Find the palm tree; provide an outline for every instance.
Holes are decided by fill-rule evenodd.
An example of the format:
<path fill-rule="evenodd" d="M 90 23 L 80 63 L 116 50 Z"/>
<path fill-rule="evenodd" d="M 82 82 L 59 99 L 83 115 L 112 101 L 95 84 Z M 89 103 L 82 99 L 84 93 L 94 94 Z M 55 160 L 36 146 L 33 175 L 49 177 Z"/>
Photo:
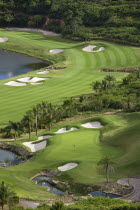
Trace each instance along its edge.
<path fill-rule="evenodd" d="M 11 133 L 13 133 L 15 141 L 16 141 L 18 135 L 19 136 L 22 134 L 23 130 L 23 129 L 20 122 L 17 122 L 9 121 L 9 126 L 8 124 L 7 129 L 9 129 Z"/>
<path fill-rule="evenodd" d="M 38 125 L 39 111 L 39 107 L 40 109 L 39 103 L 37 106 L 32 109 L 34 117 L 35 117 L 35 123 L 36 137 L 38 134 Z"/>
<path fill-rule="evenodd" d="M 2 210 L 4 209 L 4 205 L 7 204 L 11 206 L 11 205 L 19 203 L 19 198 L 15 195 L 17 194 L 8 187 L 10 186 L 4 185 L 6 184 L 2 181 L 1 185 L 0 186 L 0 203 Z"/>
<path fill-rule="evenodd" d="M 105 77 L 105 81 L 106 79 L 109 83 L 110 86 L 112 81 L 113 82 L 116 81 L 115 77 L 112 75 L 108 75 Z"/>
<path fill-rule="evenodd" d="M 31 129 L 32 131 L 31 127 L 32 129 L 33 119 L 33 114 L 31 110 L 30 109 L 27 113 L 26 111 L 26 116 L 25 114 L 22 120 L 22 123 L 25 128 L 27 127 L 29 134 L 29 140 L 31 137 Z"/>
<path fill-rule="evenodd" d="M 97 94 L 98 89 L 99 91 L 101 88 L 101 83 L 98 81 L 94 82 L 92 82 L 91 86 L 93 90 L 95 90 Z"/>
<path fill-rule="evenodd" d="M 105 168 L 106 181 L 108 184 L 109 180 L 109 172 L 112 168 L 112 171 L 114 169 L 114 165 L 116 165 L 116 163 L 110 159 L 110 158 L 106 156 L 107 157 L 102 158 L 97 164 L 99 167 L 100 165 L 103 166 L 104 170 Z"/>

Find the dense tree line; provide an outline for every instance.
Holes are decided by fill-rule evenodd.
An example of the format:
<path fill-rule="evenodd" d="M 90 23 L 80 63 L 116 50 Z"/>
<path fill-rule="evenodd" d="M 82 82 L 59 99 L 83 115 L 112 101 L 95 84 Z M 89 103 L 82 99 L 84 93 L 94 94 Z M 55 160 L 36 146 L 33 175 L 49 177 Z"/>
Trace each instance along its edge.
<path fill-rule="evenodd" d="M 1 129 L 1 133 L 3 137 L 14 137 L 15 140 L 24 133 L 28 133 L 31 139 L 31 133 L 34 132 L 38 135 L 38 129 L 46 129 L 50 130 L 54 124 L 66 118 L 69 118 L 79 113 L 88 111 L 99 112 L 107 111 L 112 110 L 120 110 L 130 112 L 140 111 L 140 69 L 132 73 L 122 79 L 122 81 L 118 82 L 113 75 L 107 75 L 102 81 L 98 81 L 92 82 L 91 87 L 94 91 L 93 93 L 86 95 L 81 95 L 77 97 L 69 98 L 63 101 L 62 105 L 53 105 L 50 103 L 44 101 L 34 106 L 31 110 L 27 111 L 20 122 L 14 122 L 10 121 L 7 127 Z"/>
<path fill-rule="evenodd" d="M 84 39 L 88 37 L 93 38 L 103 38 L 113 40 L 113 39 L 118 40 L 124 41 L 128 40 L 130 42 L 138 44 L 140 43 L 140 35 L 139 31 L 140 27 L 140 4 L 139 0 L 131 1 L 133 0 L 76 0 L 29 0 L 25 1 L 21 0 L 0 0 L 0 26 L 3 27 L 11 26 L 45 28 L 61 32 L 66 36 L 75 39 L 78 37 L 80 39 Z"/>

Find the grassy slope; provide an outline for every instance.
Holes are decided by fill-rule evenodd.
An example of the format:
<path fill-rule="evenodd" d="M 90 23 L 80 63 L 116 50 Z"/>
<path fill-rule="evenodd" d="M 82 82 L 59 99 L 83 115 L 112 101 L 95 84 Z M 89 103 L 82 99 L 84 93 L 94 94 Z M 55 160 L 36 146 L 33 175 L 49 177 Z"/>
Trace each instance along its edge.
<path fill-rule="evenodd" d="M 107 74 L 99 72 L 99 68 L 100 69 L 104 67 L 115 68 L 136 66 L 140 66 L 140 48 L 129 47 L 100 41 L 95 41 L 91 43 L 95 44 L 99 46 L 103 46 L 107 49 L 105 51 L 98 53 L 91 53 L 83 52 L 81 44 L 83 43 L 72 42 L 58 38 L 47 38 L 42 35 L 37 33 L 17 32 L 8 31 L 4 30 L 0 30 L 0 36 L 9 36 L 9 41 L 5 43 L 0 43 L 0 48 L 12 50 L 19 52 L 21 52 L 44 59 L 52 60 L 60 65 L 64 64 L 69 67 L 67 69 L 47 74 L 46 77 L 51 77 L 53 78 L 43 84 L 38 86 L 14 87 L 5 86 L 3 82 L 9 81 L 14 79 L 4 80 L 6 81 L 0 81 L 0 115 L 1 113 L 0 124 L 1 126 L 6 123 L 10 120 L 17 121 L 22 117 L 26 110 L 30 109 L 33 105 L 42 101 L 43 100 L 49 101 L 55 103 L 62 101 L 66 97 L 70 97 L 76 95 L 92 92 L 89 84 L 94 80 L 100 80 Z M 49 49 L 53 49 L 54 48 L 64 48 L 65 50 L 66 61 L 62 63 L 61 55 L 51 55 L 48 53 Z M 125 74 L 115 73 L 113 74 L 119 79 Z M 26 75 L 34 76 L 38 76 L 35 72 L 31 72 Z M 21 76 L 16 77 L 20 78 Z"/>
<path fill-rule="evenodd" d="M 130 113 L 132 114 L 111 115 L 109 116 L 105 115 L 97 118 L 106 126 L 100 130 L 101 129 L 88 129 L 81 127 L 81 123 L 90 121 L 92 119 L 87 119 L 79 121 L 69 123 L 70 126 L 79 126 L 79 130 L 64 134 L 59 134 L 54 136 L 50 139 L 49 144 L 46 148 L 37 153 L 35 157 L 31 160 L 23 164 L 16 166 L 8 168 L 0 168 L 0 179 L 6 181 L 6 183 L 12 183 L 12 187 L 17 190 L 20 196 L 28 198 L 37 199 L 46 199 L 54 195 L 48 193 L 45 187 L 40 187 L 36 186 L 34 182 L 29 179 L 40 171 L 47 168 L 50 169 L 57 169 L 57 167 L 69 162 L 75 161 L 79 163 L 78 167 L 72 170 L 62 173 L 62 177 L 59 179 L 85 184 L 94 184 L 105 180 L 103 172 L 100 171 L 96 164 L 100 159 L 106 155 L 108 155 L 114 160 L 118 163 L 117 169 L 116 173 L 111 173 L 111 178 L 115 179 L 127 176 L 128 174 L 135 175 L 139 173 L 140 168 L 139 164 L 140 158 L 139 152 L 140 146 L 138 139 L 138 137 L 140 134 L 139 128 L 140 124 L 140 113 Z M 60 128 L 59 126 L 51 130 L 52 133 Z M 100 142 L 100 131 L 102 131 L 102 142 Z M 94 117 L 95 121 L 98 119 Z M 19 141 L 18 144 L 22 144 Z M 61 125 L 62 127 L 66 125 Z"/>

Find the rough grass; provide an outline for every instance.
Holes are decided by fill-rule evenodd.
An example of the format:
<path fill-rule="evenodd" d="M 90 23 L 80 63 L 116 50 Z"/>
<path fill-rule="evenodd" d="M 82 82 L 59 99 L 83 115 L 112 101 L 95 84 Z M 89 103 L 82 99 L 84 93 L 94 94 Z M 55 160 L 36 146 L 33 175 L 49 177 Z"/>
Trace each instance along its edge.
<path fill-rule="evenodd" d="M 36 186 L 34 181 L 29 180 L 40 171 L 46 169 L 53 169 L 57 170 L 58 167 L 69 162 L 78 162 L 78 167 L 66 172 L 62 172 L 62 176 L 59 179 L 76 183 L 90 185 L 105 181 L 105 176 L 103 171 L 97 167 L 97 162 L 103 157 L 107 155 L 113 160 L 117 162 L 116 171 L 111 173 L 110 176 L 111 180 L 115 180 L 127 176 L 128 174 L 135 175 L 139 173 L 140 169 L 139 163 L 140 159 L 139 149 L 140 149 L 139 137 L 140 133 L 139 129 L 140 123 L 140 113 L 130 113 L 132 114 L 106 115 L 97 118 L 94 117 L 61 125 L 54 128 L 51 132 L 52 134 L 60 128 L 68 125 L 71 126 L 75 126 L 79 127 L 79 130 L 63 134 L 59 134 L 55 135 L 49 139 L 47 148 L 40 151 L 35 154 L 34 158 L 20 165 L 11 167 L 3 168 L 0 169 L 0 179 L 5 181 L 6 183 L 10 183 L 13 189 L 17 190 L 18 194 L 23 197 L 40 200 L 45 200 L 55 195 L 48 193 L 45 187 Z M 82 123 L 99 119 L 105 126 L 101 129 L 87 129 L 80 126 Z M 18 141 L 17 144 L 20 144 L 24 141 Z M 49 133 L 47 132 L 43 134 Z"/>
<path fill-rule="evenodd" d="M 9 120 L 16 121 L 20 120 L 24 113 L 37 103 L 41 102 L 43 100 L 54 103 L 59 103 L 67 97 L 75 96 L 80 94 L 84 94 L 88 93 L 92 91 L 90 85 L 91 81 L 100 80 L 108 73 L 98 71 L 102 68 L 112 68 L 133 67 L 140 66 L 140 48 L 125 46 L 120 45 L 106 42 L 98 41 L 94 41 L 89 44 L 106 47 L 104 51 L 99 53 L 89 53 L 82 51 L 83 46 L 84 48 L 84 43 L 76 42 L 72 42 L 68 40 L 64 40 L 59 37 L 47 37 L 42 35 L 38 33 L 24 32 L 16 32 L 12 31 L 0 30 L 0 36 L 5 36 L 9 37 L 9 41 L 5 43 L 0 43 L 0 49 L 6 49 L 11 50 L 23 53 L 43 59 L 51 61 L 59 66 L 63 65 L 68 67 L 67 69 L 56 71 L 50 71 L 50 73 L 45 76 L 47 77 L 51 77 L 51 79 L 46 81 L 41 85 L 34 86 L 28 85 L 25 87 L 15 87 L 5 86 L 4 83 L 11 80 L 16 79 L 22 77 L 20 76 L 14 78 L 0 81 L 0 111 L 1 115 L 0 120 L 0 126 L 5 125 Z M 66 51 L 60 55 L 50 55 L 49 50 L 54 48 L 62 48 Z M 43 77 L 46 75 L 41 76 L 36 74 L 37 70 L 26 74 L 26 76 L 37 76 Z M 111 73 L 118 78 L 116 79 L 120 79 L 126 74 L 120 73 Z"/>

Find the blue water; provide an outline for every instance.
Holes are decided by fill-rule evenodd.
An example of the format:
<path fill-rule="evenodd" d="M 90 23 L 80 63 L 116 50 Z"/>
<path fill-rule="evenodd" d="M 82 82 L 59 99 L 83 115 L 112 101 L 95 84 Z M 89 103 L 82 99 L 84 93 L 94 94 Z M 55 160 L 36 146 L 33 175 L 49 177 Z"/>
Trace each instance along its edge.
<path fill-rule="evenodd" d="M 103 197 L 116 198 L 121 198 L 122 196 L 115 194 L 111 193 L 107 193 L 99 191 L 96 191 L 89 194 L 93 197 L 98 197 L 102 196 Z"/>
<path fill-rule="evenodd" d="M 0 51 L 0 80 L 6 79 L 9 78 L 23 74 L 24 74 L 30 71 L 32 71 L 34 70 L 27 66 L 30 64 L 39 63 L 41 63 L 41 60 L 31 57 L 21 54 L 14 53 L 12 52 L 4 51 Z"/>
<path fill-rule="evenodd" d="M 46 181 L 37 181 L 37 185 L 41 186 L 45 186 L 50 188 L 50 192 L 54 194 L 61 195 L 65 195 L 65 193 L 58 189 L 54 187 Z"/>
<path fill-rule="evenodd" d="M 16 159 L 17 155 L 14 153 L 10 151 L 5 150 L 1 150 L 0 148 L 0 160 L 1 162 L 5 162 L 7 160 L 14 161 Z"/>

